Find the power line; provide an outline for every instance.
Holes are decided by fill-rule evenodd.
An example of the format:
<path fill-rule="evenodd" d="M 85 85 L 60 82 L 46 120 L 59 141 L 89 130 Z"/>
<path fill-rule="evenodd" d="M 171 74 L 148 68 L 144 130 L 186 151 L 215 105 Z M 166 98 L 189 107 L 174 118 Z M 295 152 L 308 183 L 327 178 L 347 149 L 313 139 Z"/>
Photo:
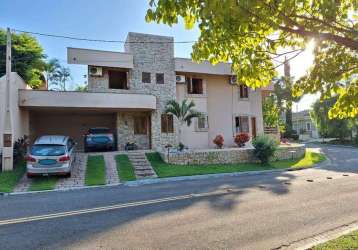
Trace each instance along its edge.
<path fill-rule="evenodd" d="M 145 43 L 153 44 L 157 43 L 160 44 L 185 44 L 194 43 L 197 41 L 132 41 L 114 40 L 94 39 L 79 37 L 70 36 L 64 35 L 59 35 L 44 33 L 20 30 L 16 29 L 11 29 L 14 31 L 29 34 L 44 36 L 58 38 L 73 40 L 82 41 L 95 42 L 114 43 L 124 43 L 143 44 L 147 44 Z"/>

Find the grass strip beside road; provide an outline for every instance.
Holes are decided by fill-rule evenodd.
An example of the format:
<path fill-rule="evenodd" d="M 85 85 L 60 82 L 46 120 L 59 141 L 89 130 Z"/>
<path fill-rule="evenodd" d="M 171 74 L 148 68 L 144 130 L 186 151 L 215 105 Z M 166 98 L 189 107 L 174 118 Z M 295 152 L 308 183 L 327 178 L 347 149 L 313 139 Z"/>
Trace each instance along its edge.
<path fill-rule="evenodd" d="M 16 164 L 15 169 L 11 171 L 0 172 L 0 192 L 5 192 L 5 193 L 14 191 L 13 190 L 13 189 L 23 176 L 25 174 L 26 170 L 26 162 L 24 161 L 20 161 L 20 162 Z"/>
<path fill-rule="evenodd" d="M 116 162 L 118 175 L 121 181 L 129 181 L 136 180 L 135 171 L 134 173 L 134 168 L 128 157 L 129 156 L 122 154 L 124 155 L 117 155 L 115 159 L 116 159 Z"/>
<path fill-rule="evenodd" d="M 87 165 L 85 177 L 85 185 L 89 186 L 96 185 L 102 185 L 106 184 L 105 162 L 103 155 L 97 155 L 95 156 L 88 156 L 87 163 Z"/>
<path fill-rule="evenodd" d="M 33 177 L 33 180 L 28 190 L 29 191 L 37 191 L 48 190 L 52 190 L 54 189 L 59 178 L 60 177 L 52 176 L 47 176 L 49 177 L 43 176 L 36 176 L 38 177 Z"/>
<path fill-rule="evenodd" d="M 329 241 L 325 243 L 320 244 L 314 247 L 313 246 L 313 250 L 339 250 L 354 249 L 358 249 L 358 230 L 351 233 L 340 237 L 334 240 Z"/>
<path fill-rule="evenodd" d="M 183 176 L 202 175 L 206 174 L 227 173 L 240 172 L 257 171 L 277 169 L 298 168 L 306 168 L 311 167 L 316 164 L 326 159 L 326 158 L 323 154 L 307 151 L 302 159 L 277 161 L 264 165 L 257 163 L 224 164 L 196 165 L 179 165 L 166 163 L 163 161 L 158 153 L 147 153 L 146 155 L 152 166 L 157 174 L 160 178 L 168 177 Z"/>

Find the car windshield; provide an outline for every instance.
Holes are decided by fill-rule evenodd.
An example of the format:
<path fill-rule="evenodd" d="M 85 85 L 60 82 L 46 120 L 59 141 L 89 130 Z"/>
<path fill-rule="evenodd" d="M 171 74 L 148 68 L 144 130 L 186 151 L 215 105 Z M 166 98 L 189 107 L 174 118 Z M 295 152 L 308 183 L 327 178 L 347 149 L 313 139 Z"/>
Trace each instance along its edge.
<path fill-rule="evenodd" d="M 41 145 L 33 145 L 31 149 L 31 155 L 38 156 L 57 156 L 64 155 L 65 153 L 65 146 L 61 145 L 47 145 L 43 144 Z"/>
<path fill-rule="evenodd" d="M 92 134 L 105 134 L 110 132 L 111 131 L 107 128 L 91 128 L 93 129 L 89 129 L 89 133 Z"/>

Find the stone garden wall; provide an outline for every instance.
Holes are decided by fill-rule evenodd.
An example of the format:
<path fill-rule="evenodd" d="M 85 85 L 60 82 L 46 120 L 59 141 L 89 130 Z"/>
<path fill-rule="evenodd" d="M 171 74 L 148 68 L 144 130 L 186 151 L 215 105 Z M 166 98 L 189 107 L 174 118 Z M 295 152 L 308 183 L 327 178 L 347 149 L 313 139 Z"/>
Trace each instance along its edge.
<path fill-rule="evenodd" d="M 184 152 L 173 153 L 169 153 L 169 161 L 168 158 L 168 153 L 164 152 L 160 153 L 163 160 L 170 163 L 175 164 L 183 165 L 196 164 L 226 164 L 239 163 L 258 162 L 258 159 L 255 158 L 253 154 L 253 148 L 227 148 L 225 149 L 214 149 L 196 150 Z M 304 145 L 298 144 L 297 145 L 287 146 L 280 146 L 276 152 L 274 156 L 274 160 L 297 159 L 303 157 L 305 153 Z"/>

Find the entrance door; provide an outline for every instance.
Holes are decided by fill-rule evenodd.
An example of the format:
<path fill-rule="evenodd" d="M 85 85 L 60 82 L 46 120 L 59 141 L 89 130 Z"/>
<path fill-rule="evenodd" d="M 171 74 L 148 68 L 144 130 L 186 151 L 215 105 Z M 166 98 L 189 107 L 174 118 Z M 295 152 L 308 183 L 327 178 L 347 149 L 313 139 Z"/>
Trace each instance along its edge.
<path fill-rule="evenodd" d="M 255 138 L 256 136 L 256 117 L 251 117 L 252 131 L 252 137 Z"/>

